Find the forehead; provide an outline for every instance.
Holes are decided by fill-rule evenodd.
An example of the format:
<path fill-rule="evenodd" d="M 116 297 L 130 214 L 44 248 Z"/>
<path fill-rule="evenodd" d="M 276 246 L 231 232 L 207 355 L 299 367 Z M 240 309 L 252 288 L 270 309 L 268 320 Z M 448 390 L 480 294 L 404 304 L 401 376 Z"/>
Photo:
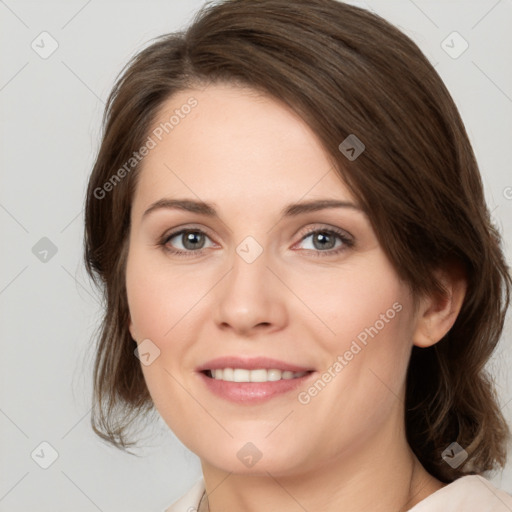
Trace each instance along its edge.
<path fill-rule="evenodd" d="M 141 207 L 165 195 L 169 197 L 188 196 L 217 202 L 230 201 L 259 204 L 280 204 L 296 201 L 304 197 L 308 199 L 323 198 L 352 199 L 351 195 L 332 166 L 326 152 L 318 139 L 305 122 L 286 105 L 257 91 L 232 85 L 213 85 L 205 88 L 180 91 L 163 104 L 150 130 L 150 136 L 156 144 L 143 159 L 135 197 L 135 207 Z"/>

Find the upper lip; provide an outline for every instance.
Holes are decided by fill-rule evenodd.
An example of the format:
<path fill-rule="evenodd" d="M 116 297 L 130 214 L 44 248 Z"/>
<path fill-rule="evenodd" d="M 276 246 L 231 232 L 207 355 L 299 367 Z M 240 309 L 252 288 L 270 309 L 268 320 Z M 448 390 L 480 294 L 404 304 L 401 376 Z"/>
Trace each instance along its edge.
<path fill-rule="evenodd" d="M 300 372 L 305 371 L 312 371 L 312 369 L 310 368 L 281 361 L 276 359 L 264 357 L 251 357 L 243 358 L 239 356 L 226 356 L 210 360 L 198 367 L 197 371 L 202 372 L 202 371 L 229 368 L 237 368 L 250 370 L 259 369 L 278 369 L 284 371 Z"/>

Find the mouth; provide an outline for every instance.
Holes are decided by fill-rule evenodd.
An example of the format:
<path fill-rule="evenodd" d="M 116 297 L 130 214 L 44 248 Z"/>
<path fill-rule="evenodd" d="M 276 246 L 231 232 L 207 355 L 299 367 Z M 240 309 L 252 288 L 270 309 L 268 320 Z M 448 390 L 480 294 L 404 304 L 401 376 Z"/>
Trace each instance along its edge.
<path fill-rule="evenodd" d="M 243 368 L 221 368 L 217 369 L 208 369 L 201 372 L 211 379 L 228 382 L 247 383 L 251 382 L 256 383 L 273 382 L 281 380 L 286 380 L 297 379 L 313 372 L 310 370 L 295 372 L 288 370 L 284 370 L 273 368 L 269 369 L 261 368 L 251 370 Z"/>
<path fill-rule="evenodd" d="M 196 369 L 206 389 L 215 395 L 226 400 L 239 404 L 257 404 L 278 396 L 294 396 L 290 394 L 299 387 L 307 384 L 316 372 L 314 369 L 264 357 L 245 358 L 238 356 L 228 356 L 209 361 Z"/>

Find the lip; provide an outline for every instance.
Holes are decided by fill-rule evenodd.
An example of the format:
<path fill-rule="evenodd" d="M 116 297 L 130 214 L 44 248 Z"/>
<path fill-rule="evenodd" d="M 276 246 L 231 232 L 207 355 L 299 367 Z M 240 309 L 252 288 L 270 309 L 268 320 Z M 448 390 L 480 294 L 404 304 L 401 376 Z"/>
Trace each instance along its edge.
<path fill-rule="evenodd" d="M 197 368 L 198 375 L 210 393 L 233 403 L 250 405 L 262 403 L 271 399 L 291 392 L 304 385 L 306 381 L 312 378 L 316 373 L 312 368 L 292 364 L 266 357 L 244 358 L 237 356 L 228 356 L 211 360 Z M 260 369 L 278 369 L 284 371 L 300 372 L 305 371 L 309 373 L 301 377 L 293 379 L 282 379 L 278 381 L 260 382 L 232 382 L 217 380 L 206 375 L 205 371 L 224 368 L 240 368 L 249 370 Z"/>
<path fill-rule="evenodd" d="M 313 368 L 296 365 L 275 359 L 264 357 L 243 358 L 239 356 L 224 356 L 209 361 L 197 368 L 198 373 L 207 370 L 229 368 L 238 368 L 251 370 L 258 369 L 278 369 L 282 371 L 302 372 L 303 371 L 313 371 Z"/>

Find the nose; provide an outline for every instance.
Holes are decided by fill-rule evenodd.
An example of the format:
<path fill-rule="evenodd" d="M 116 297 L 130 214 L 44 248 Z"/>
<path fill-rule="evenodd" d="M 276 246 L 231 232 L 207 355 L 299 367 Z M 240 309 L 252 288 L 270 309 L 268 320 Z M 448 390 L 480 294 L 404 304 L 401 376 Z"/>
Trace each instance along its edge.
<path fill-rule="evenodd" d="M 276 276 L 274 267 L 271 271 L 268 267 L 271 263 L 265 251 L 254 261 L 248 262 L 235 253 L 231 270 L 219 284 L 216 288 L 215 307 L 214 319 L 217 326 L 223 331 L 231 331 L 235 334 L 250 337 L 262 332 L 269 333 L 282 329 L 288 323 L 288 314 L 286 306 L 286 289 Z"/>

